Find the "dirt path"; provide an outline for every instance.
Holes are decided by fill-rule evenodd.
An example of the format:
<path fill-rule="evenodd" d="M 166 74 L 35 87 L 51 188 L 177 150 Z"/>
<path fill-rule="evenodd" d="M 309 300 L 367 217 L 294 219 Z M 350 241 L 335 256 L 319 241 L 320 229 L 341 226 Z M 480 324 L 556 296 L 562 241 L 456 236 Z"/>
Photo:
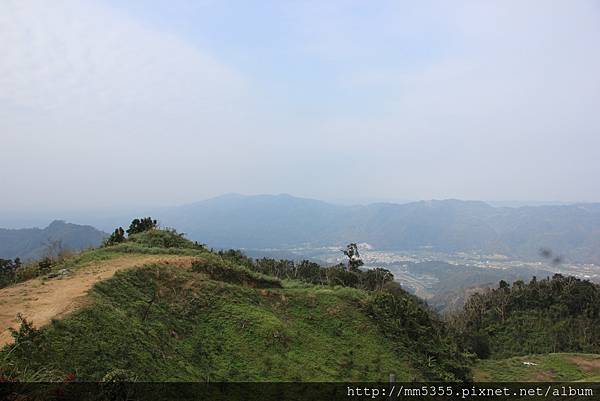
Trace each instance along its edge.
<path fill-rule="evenodd" d="M 31 280 L 0 290 L 0 347 L 13 341 L 8 328 L 18 326 L 16 315 L 20 313 L 37 327 L 49 324 L 52 318 L 61 317 L 86 304 L 88 291 L 97 282 L 109 278 L 117 271 L 139 266 L 150 263 L 165 263 L 189 267 L 194 257 L 173 255 L 128 255 L 105 261 L 93 262 L 79 268 L 73 274 L 62 279 L 49 279 L 43 283 L 41 278 Z"/>
<path fill-rule="evenodd" d="M 590 373 L 596 373 L 600 372 L 600 357 L 596 356 L 584 355 L 579 356 L 575 355 L 568 358 L 569 361 L 575 364 L 579 367 L 584 371 Z"/>

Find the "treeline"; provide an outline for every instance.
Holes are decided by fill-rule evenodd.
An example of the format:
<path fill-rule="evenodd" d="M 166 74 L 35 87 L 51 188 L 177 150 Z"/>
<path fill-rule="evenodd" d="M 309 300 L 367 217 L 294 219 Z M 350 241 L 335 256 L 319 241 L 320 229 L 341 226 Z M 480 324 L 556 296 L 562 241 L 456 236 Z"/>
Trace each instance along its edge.
<path fill-rule="evenodd" d="M 357 288 L 373 291 L 382 290 L 386 284 L 394 281 L 394 276 L 389 270 L 381 268 L 375 268 L 367 270 L 361 270 L 342 264 L 329 267 L 324 267 L 308 260 L 304 260 L 297 262 L 291 260 L 267 258 L 255 259 L 248 257 L 239 250 L 230 249 L 226 251 L 217 251 L 219 255 L 237 264 L 242 265 L 258 273 L 283 279 L 298 280 L 313 284 L 334 286 L 335 285 Z"/>
<path fill-rule="evenodd" d="M 451 318 L 451 324 L 461 336 L 464 348 L 475 353 L 481 358 L 499 358 L 538 353 L 565 352 L 579 352 L 600 353 L 600 286 L 588 281 L 556 274 L 551 278 L 538 280 L 534 277 L 528 284 L 520 280 L 511 285 L 504 281 L 500 282 L 498 288 L 472 295 L 466 303 L 462 311 Z"/>

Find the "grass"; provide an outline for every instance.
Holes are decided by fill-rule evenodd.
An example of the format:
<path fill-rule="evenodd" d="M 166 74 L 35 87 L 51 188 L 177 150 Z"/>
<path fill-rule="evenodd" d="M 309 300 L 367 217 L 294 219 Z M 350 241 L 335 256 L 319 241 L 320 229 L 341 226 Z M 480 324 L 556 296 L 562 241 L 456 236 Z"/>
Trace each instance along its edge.
<path fill-rule="evenodd" d="M 192 270 L 198 272 L 205 273 L 214 280 L 218 280 L 234 284 L 263 288 L 281 288 L 281 281 L 277 278 L 254 272 L 243 266 L 239 266 L 224 260 L 219 255 L 207 254 L 193 263 Z"/>
<path fill-rule="evenodd" d="M 551 353 L 508 358 L 497 360 L 482 360 L 473 368 L 475 381 L 593 381 L 597 381 L 600 376 L 600 355 L 594 354 L 564 353 Z M 523 362 L 531 362 L 537 365 L 527 365 Z"/>
<path fill-rule="evenodd" d="M 15 346 L 7 346 L 0 354 L 0 374 L 11 380 L 33 380 L 36 376 L 26 372 L 42 372 L 39 377 L 68 378 L 84 381 L 113 380 L 120 377 L 136 378 L 146 381 L 387 381 L 392 372 L 399 381 L 423 380 L 457 380 L 468 378 L 468 362 L 448 333 L 425 306 L 396 285 L 383 292 L 344 287 L 315 285 L 295 280 L 282 280 L 253 271 L 237 254 L 209 252 L 204 246 L 186 240 L 173 231 L 154 231 L 134 236 L 124 243 L 83 252 L 54 265 L 53 270 L 64 268 L 74 271 L 127 255 L 173 255 L 196 256 L 191 269 L 156 264 L 118 272 L 110 279 L 98 283 L 91 289 L 88 306 L 29 335 L 20 336 Z"/>
<path fill-rule="evenodd" d="M 61 269 L 68 269 L 73 270 L 94 262 L 99 262 L 111 259 L 118 255 L 127 254 L 166 255 L 173 255 L 192 256 L 205 255 L 210 253 L 204 245 L 186 239 L 183 234 L 171 229 L 154 229 L 129 236 L 126 242 L 94 249 L 90 249 L 79 252 L 63 251 L 57 256 L 49 258 L 52 264 L 48 270 L 39 267 L 39 261 L 31 261 L 19 268 L 11 275 L 0 276 L 0 288 L 6 287 L 36 278 L 45 276 Z"/>
<path fill-rule="evenodd" d="M 0 288 L 6 287 L 40 277 L 44 277 L 53 272 L 63 269 L 68 269 L 73 271 L 86 266 L 92 263 L 107 261 L 123 255 L 170 255 L 193 256 L 207 255 L 208 251 L 202 249 L 186 248 L 171 248 L 151 247 L 138 243 L 132 242 L 107 247 L 82 251 L 78 253 L 72 253 L 68 258 L 54 261 L 50 269 L 46 270 L 40 269 L 36 261 L 31 262 L 17 270 L 15 276 L 5 282 L 0 283 Z"/>
<path fill-rule="evenodd" d="M 386 381 L 390 373 L 395 373 L 399 381 L 419 378 L 419 373 L 395 351 L 398 345 L 379 334 L 375 326 L 359 307 L 368 297 L 367 292 L 346 288 L 256 288 L 212 280 L 202 273 L 153 265 L 140 269 L 118 273 L 114 278 L 97 284 L 93 290 L 94 305 L 61 321 L 56 320 L 37 335 L 36 339 L 15 349 L 10 356 L 10 366 L 18 371 L 47 369 L 62 377 L 74 373 L 78 380 L 101 380 L 115 370 L 151 381 L 333 381 L 358 380 Z"/>

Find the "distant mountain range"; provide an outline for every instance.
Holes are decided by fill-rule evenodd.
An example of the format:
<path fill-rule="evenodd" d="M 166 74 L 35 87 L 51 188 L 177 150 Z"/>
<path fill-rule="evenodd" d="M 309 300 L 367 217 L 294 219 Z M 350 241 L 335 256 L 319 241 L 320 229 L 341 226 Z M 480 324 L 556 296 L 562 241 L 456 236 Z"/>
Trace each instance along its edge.
<path fill-rule="evenodd" d="M 175 228 L 195 240 L 216 248 L 271 249 L 287 249 L 298 247 L 340 246 L 350 242 L 366 242 L 378 249 L 399 250 L 429 249 L 442 252 L 476 251 L 483 253 L 498 253 L 528 259 L 539 259 L 540 248 L 546 248 L 568 261 L 600 263 L 600 203 L 514 207 L 495 207 L 480 201 L 443 200 L 423 201 L 399 204 L 389 203 L 349 206 L 284 195 L 263 195 L 249 196 L 229 194 L 191 204 L 111 217 L 94 215 L 78 216 L 75 220 L 109 231 L 116 226 L 126 227 L 132 218 L 148 215 L 158 218 L 162 226 Z M 20 256 L 25 257 L 39 256 L 49 238 L 62 238 L 64 246 L 77 249 L 98 245 L 105 234 L 89 226 L 53 222 L 46 229 L 0 230 L 0 257 Z"/>
<path fill-rule="evenodd" d="M 44 229 L 36 228 L 14 229 L 0 229 L 0 258 L 9 259 L 13 259 L 19 257 L 24 261 L 44 257 L 48 251 L 56 251 L 58 247 L 67 250 L 79 250 L 100 245 L 103 239 L 107 234 L 92 227 L 67 223 L 63 221 L 55 220 Z"/>
<path fill-rule="evenodd" d="M 403 204 L 379 203 L 363 206 L 340 206 L 316 200 L 293 197 L 289 195 L 269 195 L 247 196 L 230 194 L 183 206 L 163 209 L 156 215 L 164 226 L 170 226 L 187 233 L 190 238 L 206 243 L 211 246 L 253 249 L 268 248 L 286 248 L 304 246 L 340 245 L 350 242 L 366 242 L 379 249 L 407 250 L 426 249 L 445 252 L 474 251 L 485 253 L 499 253 L 525 258 L 539 258 L 540 248 L 546 248 L 570 261 L 600 263 L 600 204 L 553 205 L 520 207 L 495 207 L 480 201 L 440 200 L 414 202 Z"/>

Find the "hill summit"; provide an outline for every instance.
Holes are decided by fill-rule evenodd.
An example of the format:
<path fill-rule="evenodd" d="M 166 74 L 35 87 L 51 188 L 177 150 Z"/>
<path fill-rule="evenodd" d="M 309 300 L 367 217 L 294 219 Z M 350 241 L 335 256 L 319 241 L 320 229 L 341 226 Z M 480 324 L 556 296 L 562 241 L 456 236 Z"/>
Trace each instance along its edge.
<path fill-rule="evenodd" d="M 53 381 L 72 376 L 84 381 L 102 381 L 117 375 L 131 380 L 156 381 L 385 381 L 392 372 L 400 380 L 465 380 L 469 378 L 468 356 L 462 354 L 442 321 L 419 300 L 401 289 L 384 270 L 367 272 L 342 266 L 323 268 L 309 261 L 297 262 L 269 259 L 251 260 L 238 251 L 211 252 L 200 244 L 189 241 L 173 230 L 150 229 L 127 237 L 118 243 L 87 251 L 53 266 L 52 271 L 68 268 L 70 274 L 59 280 L 48 275 L 18 284 L 35 288 L 47 281 L 44 297 L 50 297 L 101 271 L 117 272 L 112 278 L 98 280 L 85 299 L 78 298 L 79 307 L 48 318 L 44 327 L 37 326 L 44 322 L 28 320 L 34 311 L 19 315 L 21 325 L 11 330 L 14 342 L 6 345 L 0 356 L 0 372 L 7 380 Z M 12 287 L 0 289 L 0 296 L 7 299 Z M 123 264 L 131 258 L 138 258 L 140 265 Z M 146 258 L 156 254 L 156 261 Z"/>

